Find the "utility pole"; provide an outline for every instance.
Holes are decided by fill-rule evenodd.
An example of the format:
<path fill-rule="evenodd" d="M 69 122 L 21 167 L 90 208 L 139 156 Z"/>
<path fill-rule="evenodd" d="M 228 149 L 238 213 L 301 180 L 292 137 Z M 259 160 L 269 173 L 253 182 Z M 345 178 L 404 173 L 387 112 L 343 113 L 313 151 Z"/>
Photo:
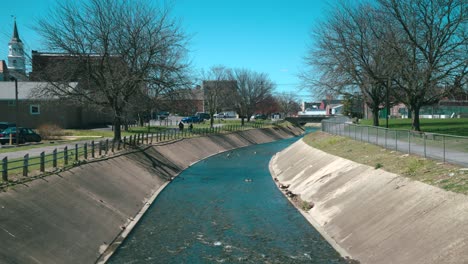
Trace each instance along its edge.
<path fill-rule="evenodd" d="M 20 145 L 19 144 L 19 137 L 18 124 L 19 116 L 18 118 L 19 113 L 18 96 L 18 79 L 12 76 L 12 77 L 9 78 L 15 82 L 15 122 L 16 140 L 16 146 Z"/>

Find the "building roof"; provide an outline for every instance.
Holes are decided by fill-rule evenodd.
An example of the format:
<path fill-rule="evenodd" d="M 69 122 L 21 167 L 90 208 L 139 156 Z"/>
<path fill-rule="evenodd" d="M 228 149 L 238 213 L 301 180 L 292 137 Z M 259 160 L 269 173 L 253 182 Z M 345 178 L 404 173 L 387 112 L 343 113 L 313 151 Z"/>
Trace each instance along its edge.
<path fill-rule="evenodd" d="M 39 97 L 34 95 L 35 90 L 45 86 L 50 85 L 48 82 L 24 82 L 18 81 L 18 100 L 35 99 L 48 99 L 45 97 Z M 0 82 L 0 100 L 15 100 L 15 82 L 11 81 L 12 82 Z M 77 85 L 77 83 L 70 83 L 69 85 L 73 87 Z"/>

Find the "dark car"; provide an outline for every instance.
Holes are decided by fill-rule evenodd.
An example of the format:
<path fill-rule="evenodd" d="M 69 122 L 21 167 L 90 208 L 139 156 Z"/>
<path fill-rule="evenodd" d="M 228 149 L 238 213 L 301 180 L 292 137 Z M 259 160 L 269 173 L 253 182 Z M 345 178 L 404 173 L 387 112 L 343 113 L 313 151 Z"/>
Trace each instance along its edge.
<path fill-rule="evenodd" d="M 19 132 L 19 143 L 32 142 L 39 142 L 42 140 L 41 136 L 32 130 L 33 129 L 20 127 L 18 128 Z M 12 137 L 12 143 L 16 143 L 16 128 L 14 127 L 10 127 L 0 132 L 0 141 L 1 145 L 9 143 L 10 139 L 10 133 Z"/>
<path fill-rule="evenodd" d="M 194 115 L 197 117 L 201 120 L 209 120 L 210 118 L 210 114 L 202 112 L 198 112 Z"/>
<path fill-rule="evenodd" d="M 192 117 L 188 117 L 182 118 L 181 122 L 182 121 L 184 123 L 199 123 L 203 121 L 203 119 L 202 121 L 199 117 L 195 116 L 190 116 Z"/>
<path fill-rule="evenodd" d="M 258 119 L 265 120 L 267 119 L 267 116 L 263 114 L 256 114 L 254 117 L 254 119 Z"/>
<path fill-rule="evenodd" d="M 169 112 L 165 111 L 161 111 L 163 112 L 159 112 L 157 115 L 157 119 L 159 120 L 163 120 L 169 117 Z"/>
<path fill-rule="evenodd" d="M 15 127 L 16 125 L 15 123 L 5 122 L 0 122 L 0 132 L 4 130 L 9 127 Z"/>

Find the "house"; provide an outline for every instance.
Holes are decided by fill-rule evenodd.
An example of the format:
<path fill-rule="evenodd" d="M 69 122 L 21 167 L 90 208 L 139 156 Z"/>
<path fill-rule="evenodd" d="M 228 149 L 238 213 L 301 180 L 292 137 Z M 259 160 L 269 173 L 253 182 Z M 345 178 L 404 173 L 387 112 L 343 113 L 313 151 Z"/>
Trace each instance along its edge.
<path fill-rule="evenodd" d="M 97 109 L 84 105 L 79 105 L 71 101 L 61 98 L 46 98 L 35 95 L 35 91 L 41 87 L 49 84 L 45 82 L 17 82 L 18 98 L 16 102 L 15 93 L 15 82 L 0 82 L 0 111 L 2 115 L 0 122 L 15 122 L 20 126 L 35 128 L 45 124 L 54 124 L 64 128 L 77 128 L 90 127 L 109 122 L 109 114 L 101 109 Z M 72 83 L 69 85 L 77 85 L 77 83 Z M 18 109 L 18 115 L 16 115 L 16 109 Z M 18 108 L 15 107 L 18 101 Z"/>

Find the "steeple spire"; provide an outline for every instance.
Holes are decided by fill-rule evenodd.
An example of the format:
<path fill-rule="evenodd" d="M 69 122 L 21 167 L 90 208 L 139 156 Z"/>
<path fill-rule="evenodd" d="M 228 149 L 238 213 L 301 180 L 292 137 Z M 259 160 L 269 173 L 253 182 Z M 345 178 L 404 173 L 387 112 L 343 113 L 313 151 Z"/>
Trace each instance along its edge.
<path fill-rule="evenodd" d="M 14 17 L 14 22 L 13 35 L 11 40 L 9 43 L 8 66 L 9 71 L 10 69 L 10 73 L 17 73 L 23 76 L 25 76 L 25 69 L 26 71 L 25 63 L 25 59 L 23 43 L 19 37 L 16 21 L 16 17 Z"/>
<path fill-rule="evenodd" d="M 20 38 L 19 39 L 18 29 L 17 31 L 16 16 L 14 20 L 14 25 L 13 34 L 11 42 L 22 42 Z"/>

